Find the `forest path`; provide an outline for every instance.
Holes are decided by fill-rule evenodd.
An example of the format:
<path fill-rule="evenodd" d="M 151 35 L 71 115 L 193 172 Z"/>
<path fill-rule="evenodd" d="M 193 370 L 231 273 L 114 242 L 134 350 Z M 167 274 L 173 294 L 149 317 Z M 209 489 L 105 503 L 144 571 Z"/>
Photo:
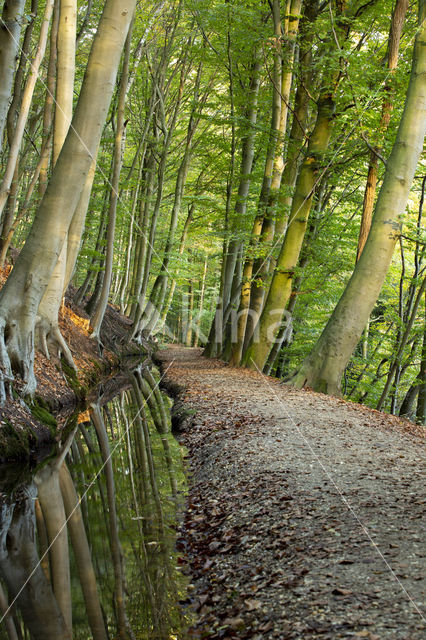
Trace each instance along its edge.
<path fill-rule="evenodd" d="M 190 493 L 183 534 L 177 545 L 190 564 L 197 618 L 191 637 L 228 638 L 332 639 L 351 638 L 414 640 L 425 637 L 424 528 L 425 503 L 423 430 L 381 413 L 339 399 L 281 385 L 277 380 L 246 370 L 232 368 L 219 361 L 202 358 L 200 350 L 172 346 L 156 354 L 161 361 L 166 385 L 178 394 L 175 412 L 189 410 L 180 439 L 189 449 Z"/>

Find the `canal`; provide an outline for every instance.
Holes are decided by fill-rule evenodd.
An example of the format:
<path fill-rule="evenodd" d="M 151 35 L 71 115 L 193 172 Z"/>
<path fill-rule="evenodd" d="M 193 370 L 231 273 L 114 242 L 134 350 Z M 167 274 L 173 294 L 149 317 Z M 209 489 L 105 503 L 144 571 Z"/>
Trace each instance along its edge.
<path fill-rule="evenodd" d="M 158 388 L 159 373 L 144 366 L 97 389 L 85 411 L 68 418 L 64 439 L 49 455 L 32 469 L 16 464 L 0 467 L 0 640 L 130 639 L 140 640 L 185 638 L 189 621 L 180 601 L 186 601 L 187 579 L 183 572 L 175 546 L 180 513 L 184 505 L 186 486 L 182 449 L 170 432 L 170 400 Z"/>

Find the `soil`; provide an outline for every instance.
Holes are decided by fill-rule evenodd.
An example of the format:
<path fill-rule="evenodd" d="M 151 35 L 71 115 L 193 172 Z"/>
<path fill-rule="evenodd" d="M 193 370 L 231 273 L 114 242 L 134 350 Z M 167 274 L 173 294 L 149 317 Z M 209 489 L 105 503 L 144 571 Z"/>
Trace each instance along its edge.
<path fill-rule="evenodd" d="M 321 639 L 418 640 L 425 637 L 424 520 L 425 513 L 424 470 L 424 429 L 409 422 L 334 397 L 294 389 L 255 372 L 230 367 L 217 360 L 203 359 L 200 349 L 171 347 L 156 354 L 162 365 L 164 385 L 176 399 L 172 421 L 182 443 L 187 447 L 190 487 L 183 528 L 178 543 L 182 565 L 188 567 L 191 582 L 188 602 L 197 615 L 189 636 L 196 638 L 287 639 Z"/>
<path fill-rule="evenodd" d="M 14 394 L 0 410 L 0 462 L 27 459 L 34 463 L 43 458 L 45 454 L 61 437 L 62 432 L 67 426 L 70 417 L 79 406 L 83 406 L 92 389 L 101 381 L 105 381 L 114 374 L 136 355 L 138 360 L 151 349 L 150 345 L 137 345 L 128 341 L 130 320 L 108 305 L 102 327 L 100 345 L 90 337 L 90 325 L 89 318 L 85 311 L 73 303 L 74 288 L 70 287 L 59 315 L 59 323 L 61 331 L 71 351 L 77 370 L 76 375 L 70 375 L 64 363 L 55 358 L 47 359 L 43 353 L 36 350 L 34 368 L 37 381 L 37 389 L 33 401 L 19 397 L 23 382 L 17 377 L 13 383 Z M 11 268 L 8 264 L 4 269 L 0 270 L 0 288 L 4 283 Z"/>

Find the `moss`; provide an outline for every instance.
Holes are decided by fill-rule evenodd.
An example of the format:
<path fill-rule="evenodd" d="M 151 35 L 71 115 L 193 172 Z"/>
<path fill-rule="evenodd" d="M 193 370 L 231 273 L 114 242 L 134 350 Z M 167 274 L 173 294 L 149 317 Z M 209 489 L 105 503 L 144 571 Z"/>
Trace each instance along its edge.
<path fill-rule="evenodd" d="M 68 384 L 77 397 L 77 399 L 83 399 L 86 394 L 86 390 L 81 384 L 79 380 L 78 376 L 75 370 L 62 358 L 61 363 L 62 370 L 66 378 Z"/>
<path fill-rule="evenodd" d="M 50 406 L 49 402 L 41 396 L 35 396 L 33 403 L 33 404 L 43 408 L 47 411 L 50 412 L 51 407 Z"/>
<path fill-rule="evenodd" d="M 30 450 L 30 437 L 27 432 L 15 429 L 11 423 L 7 419 L 3 419 L 0 431 L 0 444 L 1 458 L 9 460 L 28 459 Z"/>
<path fill-rule="evenodd" d="M 65 425 L 62 430 L 61 433 L 61 441 L 65 441 L 73 430 L 78 426 L 78 420 L 79 410 L 71 414 L 68 418 Z"/>
<path fill-rule="evenodd" d="M 30 410 L 32 415 L 39 421 L 45 425 L 49 427 L 50 432 L 55 436 L 57 429 L 57 422 L 55 418 L 52 413 L 41 404 L 38 398 L 38 402 L 30 406 Z"/>

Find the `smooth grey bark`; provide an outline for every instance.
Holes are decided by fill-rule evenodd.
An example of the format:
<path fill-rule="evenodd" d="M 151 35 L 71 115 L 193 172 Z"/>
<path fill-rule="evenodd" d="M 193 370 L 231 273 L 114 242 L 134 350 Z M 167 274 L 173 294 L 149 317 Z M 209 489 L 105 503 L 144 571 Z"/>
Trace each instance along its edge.
<path fill-rule="evenodd" d="M 247 129 L 243 136 L 241 146 L 241 162 L 239 184 L 234 210 L 234 217 L 236 221 L 244 220 L 246 213 L 251 180 L 255 148 L 256 126 L 258 111 L 258 96 L 260 84 L 261 61 L 257 60 L 255 55 L 249 87 L 249 105 L 245 114 Z M 223 331 L 226 324 L 224 315 L 231 298 L 231 291 L 237 260 L 242 243 L 238 239 L 233 239 L 225 246 L 223 270 L 223 282 L 207 343 L 203 354 L 208 357 L 214 357 L 222 347 Z"/>
<path fill-rule="evenodd" d="M 211 87 L 211 82 L 200 100 L 199 92 L 202 73 L 202 63 L 198 69 L 194 90 L 193 106 L 188 122 L 184 153 L 177 173 L 174 200 L 170 219 L 170 223 L 159 274 L 154 283 L 149 300 L 149 305 L 153 307 L 152 312 L 141 318 L 140 325 L 141 329 L 145 329 L 148 333 L 152 333 L 162 313 L 166 294 L 169 273 L 168 269 L 172 255 L 173 246 L 188 173 L 192 157 L 192 150 L 194 137 L 201 118 L 202 109 L 209 95 Z"/>
<path fill-rule="evenodd" d="M 19 49 L 20 39 L 20 35 L 25 4 L 25 0 L 5 0 L 1 17 L 0 40 L 0 143 L 2 141 L 12 90 L 16 61 Z"/>
<path fill-rule="evenodd" d="M 105 271 L 99 300 L 91 317 L 92 337 L 99 340 L 101 328 L 107 305 L 112 276 L 114 245 L 114 239 L 116 223 L 117 207 L 119 195 L 119 182 L 123 159 L 125 139 L 125 108 L 126 98 L 129 87 L 129 66 L 131 46 L 132 28 L 132 24 L 126 39 L 122 69 L 118 92 L 118 97 L 116 131 L 113 156 L 113 165 L 110 200 L 108 215 L 107 240 L 106 250 Z"/>
<path fill-rule="evenodd" d="M 144 304 L 153 252 L 158 219 L 162 202 L 166 168 L 172 137 L 175 129 L 183 95 L 186 70 L 185 60 L 182 64 L 178 93 L 175 105 L 169 122 L 166 122 L 164 110 L 160 112 L 160 116 L 162 123 L 162 129 L 165 135 L 161 156 L 158 168 L 157 181 L 157 194 L 154 207 L 151 218 L 149 235 L 146 247 L 146 255 L 144 267 L 144 274 L 141 288 L 136 305 L 135 315 L 133 324 L 132 339 L 139 338 L 143 325 L 146 310 Z M 159 92 L 159 100 L 164 109 L 164 91 L 160 83 L 155 90 Z"/>
<path fill-rule="evenodd" d="M 54 104 L 54 99 L 56 88 L 57 45 L 57 39 L 59 24 L 59 3 L 55 3 L 53 11 L 52 21 L 50 33 L 49 56 L 46 79 L 45 81 L 46 85 L 45 102 L 43 114 L 43 124 L 42 135 L 44 143 L 50 136 L 49 148 L 49 152 L 46 156 L 40 171 L 39 193 L 42 198 L 46 190 L 48 182 L 48 173 L 51 153 L 50 152 L 53 140 L 53 126 Z"/>
<path fill-rule="evenodd" d="M 178 251 L 178 255 L 181 256 L 184 252 L 187 239 L 188 235 L 189 228 L 192 221 L 195 208 L 194 202 L 189 207 L 188 212 L 183 228 L 180 240 Z M 179 274 L 179 270 L 178 268 L 174 270 L 174 277 L 171 283 L 169 291 L 163 309 L 161 319 L 161 325 L 163 330 L 167 318 L 168 312 L 172 303 L 173 297 L 177 282 L 177 278 Z"/>
<path fill-rule="evenodd" d="M 29 21 L 27 25 L 23 39 L 18 67 L 15 74 L 12 92 L 12 98 L 7 115 L 6 128 L 7 126 L 7 138 L 10 146 L 13 141 L 15 128 L 22 97 L 24 76 L 30 56 L 30 50 L 33 30 L 37 16 L 38 0 L 32 0 L 30 16 L 26 16 Z M 19 169 L 19 161 L 17 161 L 3 218 L 1 226 L 1 232 L 0 245 L 3 251 L 5 238 L 6 238 L 12 225 L 18 200 L 19 189 L 19 185 L 22 175 Z"/>
<path fill-rule="evenodd" d="M 2 215 L 8 198 L 19 155 L 25 128 L 27 122 L 32 99 L 41 64 L 45 53 L 47 43 L 49 26 L 52 13 L 54 0 L 47 0 L 42 23 L 40 30 L 39 40 L 36 53 L 31 66 L 31 72 L 28 77 L 22 97 L 22 100 L 12 140 L 5 170 L 0 187 L 0 213 Z"/>
<path fill-rule="evenodd" d="M 61 0 L 57 35 L 56 96 L 53 135 L 52 160 L 52 167 L 54 167 L 66 137 L 72 118 L 75 69 L 75 48 L 77 5 L 76 0 Z M 58 315 L 65 287 L 65 276 L 67 260 L 68 239 L 67 235 L 46 289 L 40 302 L 37 315 L 36 332 L 36 346 L 42 349 L 47 359 L 53 354 L 59 359 L 62 353 L 69 367 L 76 369 L 71 352 L 62 336 L 59 327 Z"/>
<path fill-rule="evenodd" d="M 142 172 L 142 187 L 140 197 L 138 222 L 136 226 L 136 235 L 135 252 L 129 303 L 126 311 L 132 321 L 134 320 L 137 308 L 137 302 L 140 297 L 144 283 L 146 255 L 148 241 L 149 227 L 149 216 L 152 197 L 154 189 L 154 179 L 155 159 L 153 149 L 149 147 L 144 160 L 144 164 Z"/>
<path fill-rule="evenodd" d="M 376 207 L 369 236 L 352 276 L 320 338 L 297 372 L 292 376 L 291 381 L 297 387 L 308 386 L 327 393 L 339 393 L 343 372 L 360 337 L 383 285 L 400 231 L 401 222 L 419 159 L 422 152 L 426 128 L 426 0 L 419 0 L 419 28 L 415 40 L 411 73 L 403 112 L 399 126 L 396 140 L 387 163 L 384 179 Z"/>
<path fill-rule="evenodd" d="M 1 522 L 0 547 L 0 570 L 8 589 L 10 601 L 16 600 L 24 621 L 29 630 L 33 640 L 71 640 L 71 636 L 66 626 L 51 587 L 42 569 L 39 556 L 37 551 L 35 517 L 35 509 L 36 488 L 32 485 L 22 489 L 20 503 L 4 504 L 0 516 Z"/>
<path fill-rule="evenodd" d="M 13 372 L 18 372 L 25 383 L 23 393 L 32 394 L 36 387 L 34 372 L 34 331 L 37 312 L 42 297 L 55 267 L 79 199 L 81 191 L 98 147 L 115 83 L 121 53 L 137 0 L 107 0 L 92 47 L 80 95 L 71 126 L 55 167 L 48 187 L 37 211 L 29 235 L 12 271 L 0 294 L 0 360 L 3 367 L 1 374 L 1 400 L 5 400 L 4 383 L 13 379 Z"/>

